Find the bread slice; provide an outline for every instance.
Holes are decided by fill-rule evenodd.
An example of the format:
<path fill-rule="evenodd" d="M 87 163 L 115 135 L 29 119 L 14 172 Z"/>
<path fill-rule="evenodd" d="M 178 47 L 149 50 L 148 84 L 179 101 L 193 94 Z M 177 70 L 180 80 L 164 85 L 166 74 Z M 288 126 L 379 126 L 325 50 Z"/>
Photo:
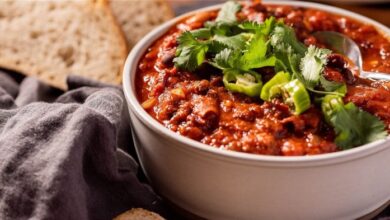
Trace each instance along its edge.
<path fill-rule="evenodd" d="M 127 211 L 114 218 L 113 220 L 165 220 L 161 216 L 153 212 L 140 208 L 134 208 L 132 209 Z"/>
<path fill-rule="evenodd" d="M 0 0 L 0 67 L 17 71 L 28 75 L 35 76 L 49 84 L 64 89 L 66 76 L 70 74 L 75 74 L 113 84 L 120 84 L 122 67 L 127 54 L 127 46 L 126 41 L 108 6 L 101 1 L 73 0 L 49 0 L 45 1 L 23 0 Z"/>
<path fill-rule="evenodd" d="M 120 25 L 126 37 L 129 47 L 132 48 L 143 36 L 149 32 L 154 28 L 160 24 L 174 17 L 174 14 L 170 6 L 166 1 L 162 0 L 110 0 L 109 3 L 110 6 L 116 19 Z"/>

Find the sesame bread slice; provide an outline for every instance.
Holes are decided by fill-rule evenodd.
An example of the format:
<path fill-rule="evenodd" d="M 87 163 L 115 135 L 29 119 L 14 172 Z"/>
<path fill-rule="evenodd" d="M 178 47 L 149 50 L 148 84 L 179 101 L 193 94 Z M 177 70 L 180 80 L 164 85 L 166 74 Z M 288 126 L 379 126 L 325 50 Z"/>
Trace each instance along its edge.
<path fill-rule="evenodd" d="M 99 1 L 94 2 L 81 0 L 76 1 L 60 0 L 37 1 L 29 0 L 1 0 L 0 5 L 0 67 L 20 72 L 31 76 L 35 76 L 45 82 L 59 88 L 66 89 L 65 79 L 68 74 L 75 74 L 113 84 L 120 84 L 122 67 L 127 54 L 127 46 L 126 41 L 111 12 L 110 8 L 105 4 Z"/>

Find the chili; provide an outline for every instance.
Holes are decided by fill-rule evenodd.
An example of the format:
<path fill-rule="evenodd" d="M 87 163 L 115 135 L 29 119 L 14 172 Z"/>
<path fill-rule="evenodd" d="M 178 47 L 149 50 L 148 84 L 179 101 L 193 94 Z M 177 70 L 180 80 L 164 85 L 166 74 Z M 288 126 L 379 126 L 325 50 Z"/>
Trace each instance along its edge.
<path fill-rule="evenodd" d="M 177 38 L 185 31 L 197 30 L 196 33 L 207 38 L 208 34 L 203 28 L 206 22 L 215 20 L 218 11 L 212 11 L 197 14 L 181 21 L 154 43 L 150 47 L 140 61 L 136 79 L 136 89 L 140 103 L 144 103 L 146 112 L 169 129 L 180 134 L 217 148 L 250 153 L 272 155 L 306 155 L 328 153 L 340 150 L 335 143 L 335 133 L 323 115 L 321 108 L 307 105 L 307 97 L 298 82 L 286 84 L 288 76 L 284 73 L 275 74 L 272 68 L 264 67 L 256 69 L 256 73 L 243 73 L 226 75 L 209 65 L 202 65 L 194 72 L 180 71 L 172 63 L 177 46 Z M 315 9 L 286 6 L 264 5 L 257 2 L 245 2 L 237 15 L 238 20 L 261 22 L 272 16 L 278 19 L 283 19 L 285 23 L 293 27 L 298 39 L 305 44 L 321 46 L 312 35 L 315 31 L 326 30 L 336 31 L 347 35 L 359 44 L 363 57 L 363 68 L 368 71 L 378 71 L 390 73 L 390 41 L 374 27 L 342 15 L 338 15 Z M 325 79 L 345 84 L 342 89 L 349 88 L 343 99 L 344 103 L 352 102 L 357 106 L 375 115 L 385 122 L 387 131 L 390 131 L 390 83 L 374 82 L 361 79 L 345 68 L 345 62 L 337 56 L 333 56 L 325 68 Z M 304 112 L 299 115 L 294 114 L 283 100 L 269 98 L 280 93 L 286 99 L 290 99 L 290 105 L 294 106 L 296 112 Z M 254 93 L 252 87 L 262 87 L 261 80 L 264 84 L 261 94 Z M 237 90 L 243 90 L 245 94 L 236 93 Z M 323 103 L 323 108 L 328 109 L 327 105 Z"/>

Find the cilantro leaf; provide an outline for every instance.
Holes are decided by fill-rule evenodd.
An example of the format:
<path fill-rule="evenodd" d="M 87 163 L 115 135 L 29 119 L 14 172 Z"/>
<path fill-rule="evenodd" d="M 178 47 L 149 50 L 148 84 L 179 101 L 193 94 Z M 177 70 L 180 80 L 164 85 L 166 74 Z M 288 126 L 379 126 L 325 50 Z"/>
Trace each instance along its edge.
<path fill-rule="evenodd" d="M 266 36 L 262 34 L 257 33 L 249 43 L 247 47 L 246 46 L 246 50 L 243 54 L 240 59 L 240 65 L 239 67 L 244 70 L 246 70 L 258 68 L 266 66 L 274 66 L 275 64 L 275 57 L 271 56 L 272 57 L 268 58 L 266 56 L 268 49 L 268 43 L 266 40 Z"/>
<path fill-rule="evenodd" d="M 222 7 L 218 14 L 217 19 L 216 17 L 216 22 L 221 22 L 219 21 L 228 22 L 233 22 L 237 21 L 236 13 L 241 9 L 241 5 L 239 3 L 232 1 L 227 1 Z"/>
<path fill-rule="evenodd" d="M 225 49 L 217 54 L 212 64 L 216 67 L 222 69 L 231 68 L 243 70 L 248 70 L 262 67 L 267 66 L 274 66 L 276 59 L 274 56 L 266 57 L 268 49 L 268 43 L 266 40 L 266 36 L 259 33 L 254 35 L 250 33 L 251 39 L 249 43 L 243 42 L 244 44 L 237 47 L 234 45 L 229 46 L 230 49 Z M 248 34 L 244 35 L 247 36 Z"/>
<path fill-rule="evenodd" d="M 190 32 L 185 32 L 178 38 L 179 46 L 176 52 L 176 56 L 173 61 L 178 68 L 190 71 L 193 71 L 202 64 L 205 59 L 206 54 L 208 50 L 208 45 L 202 42 L 197 41 Z"/>
<path fill-rule="evenodd" d="M 338 94 L 331 91 L 321 91 L 315 89 L 319 82 L 325 65 L 327 61 L 327 57 L 331 52 L 330 50 L 317 48 L 313 46 L 307 47 L 297 40 L 294 30 L 281 22 L 278 22 L 271 34 L 270 41 L 277 60 L 275 66 L 275 71 L 286 71 L 292 73 L 294 78 L 299 79 L 309 91 L 320 94 Z M 326 84 L 325 80 L 321 80 Z"/>
<path fill-rule="evenodd" d="M 312 45 L 310 45 L 306 52 L 305 56 L 301 59 L 300 65 L 300 69 L 306 85 L 311 88 L 314 88 L 319 82 L 321 74 L 327 62 L 327 58 L 331 51 L 327 49 L 318 48 Z"/>
<path fill-rule="evenodd" d="M 257 22 L 253 21 L 244 21 L 243 23 L 239 24 L 239 27 L 244 30 L 248 30 L 254 32 L 258 31 L 256 30 L 261 30 L 262 28 L 261 24 Z"/>
<path fill-rule="evenodd" d="M 279 43 L 277 44 L 273 44 L 273 48 L 274 56 L 275 56 L 277 60 L 275 66 L 275 67 L 276 72 L 282 71 L 292 73 L 293 77 L 293 78 L 297 78 L 301 80 L 302 81 L 304 81 L 300 74 L 299 69 L 300 59 L 301 61 L 302 56 L 294 51 L 290 45 L 283 43 Z M 272 45 L 272 40 L 271 43 Z"/>
<path fill-rule="evenodd" d="M 207 51 L 207 46 L 205 45 L 192 45 L 188 47 L 184 47 L 181 51 L 180 55 L 178 57 L 174 58 L 174 61 L 175 65 L 182 69 L 190 71 L 193 71 L 202 64 L 205 58 L 205 55 Z"/>
<path fill-rule="evenodd" d="M 295 34 L 294 30 L 290 27 L 286 25 L 281 22 L 279 22 L 275 26 L 271 35 L 271 44 L 272 46 L 276 46 L 282 44 L 284 44 L 290 46 L 293 53 L 295 53 L 302 57 L 303 57 L 306 51 L 306 49 L 305 45 L 298 41 L 295 35 Z"/>
<path fill-rule="evenodd" d="M 199 39 L 209 39 L 212 35 L 211 30 L 208 28 L 202 28 L 198 29 L 190 31 L 190 32 L 194 38 Z"/>
<path fill-rule="evenodd" d="M 236 13 L 241 9 L 241 5 L 240 4 L 233 1 L 229 1 L 224 4 L 219 12 L 217 17 L 215 21 L 209 21 L 205 23 L 205 28 L 208 28 L 214 36 L 215 35 L 228 36 L 232 36 L 238 34 L 242 32 L 238 27 Z"/>
<path fill-rule="evenodd" d="M 300 61 L 303 58 L 306 51 L 306 47 L 300 42 L 296 38 L 294 30 L 290 27 L 286 25 L 281 22 L 278 22 L 271 33 L 270 39 L 270 43 L 273 49 L 275 56 L 278 60 L 276 63 L 276 71 L 282 71 L 289 72 L 293 74 L 293 78 L 298 78 L 304 84 L 304 79 L 299 70 Z"/>
<path fill-rule="evenodd" d="M 223 50 L 215 56 L 214 60 L 210 63 L 214 66 L 220 69 L 233 69 L 233 68 L 238 65 L 236 64 L 241 54 L 237 51 L 227 48 L 226 48 Z"/>
<path fill-rule="evenodd" d="M 209 48 L 208 52 L 213 54 L 214 55 L 219 53 L 223 50 L 227 48 L 228 47 L 224 44 L 218 41 L 212 40 L 211 39 L 208 43 Z"/>
<path fill-rule="evenodd" d="M 239 27 L 244 30 L 249 31 L 256 33 L 261 33 L 265 35 L 269 35 L 273 28 L 275 24 L 275 17 L 269 17 L 271 18 L 267 18 L 263 23 L 260 23 L 252 21 L 246 21 L 240 24 Z"/>
<path fill-rule="evenodd" d="M 192 34 L 191 32 L 187 31 L 185 31 L 179 36 L 177 40 L 179 44 L 178 49 L 179 50 L 180 50 L 184 47 L 194 45 L 199 43 L 196 39 Z"/>
<path fill-rule="evenodd" d="M 353 103 L 347 103 L 344 107 L 337 111 L 336 115 L 330 118 L 330 120 L 335 129 L 336 133 L 338 134 L 335 140 L 336 144 L 344 149 L 347 149 L 352 147 L 361 145 L 377 140 L 385 138 L 387 134 L 384 123 L 377 118 L 377 117 L 357 108 Z"/>
<path fill-rule="evenodd" d="M 269 66 L 275 66 L 276 59 L 274 56 L 270 56 L 269 58 L 265 57 L 254 59 L 241 59 L 241 61 L 240 65 L 242 70 L 246 70 L 259 68 Z"/>
<path fill-rule="evenodd" d="M 343 149 L 347 149 L 381 139 L 385 138 L 388 134 L 385 129 L 385 124 L 377 117 L 367 112 L 360 109 L 354 104 L 351 102 L 345 105 L 344 104 L 340 96 L 331 95 L 327 95 L 322 102 L 322 110 L 328 123 L 333 126 L 336 134 L 335 144 Z"/>
<path fill-rule="evenodd" d="M 258 34 L 256 34 L 249 43 L 247 47 L 246 46 L 246 51 L 243 57 L 243 59 L 249 59 L 247 58 L 257 57 L 261 58 L 265 56 L 268 48 L 268 44 L 266 40 L 266 36 Z"/>
<path fill-rule="evenodd" d="M 250 35 L 246 33 L 242 33 L 234 36 L 226 36 L 218 35 L 214 36 L 213 40 L 225 45 L 230 48 L 238 50 L 240 50 L 243 48 L 245 48 L 246 42 L 249 40 L 250 36 Z"/>
<path fill-rule="evenodd" d="M 322 75 L 320 75 L 320 77 L 319 82 L 321 86 L 325 91 L 330 92 L 335 91 L 342 90 L 341 96 L 342 95 L 343 97 L 346 93 L 346 87 L 345 83 L 342 83 L 328 80 Z"/>
<path fill-rule="evenodd" d="M 239 28 L 237 23 L 235 22 L 230 22 L 218 21 L 220 22 L 213 21 L 209 21 L 205 23 L 205 28 L 207 28 L 211 31 L 212 35 L 231 36 L 241 33 L 242 33 L 242 29 Z"/>

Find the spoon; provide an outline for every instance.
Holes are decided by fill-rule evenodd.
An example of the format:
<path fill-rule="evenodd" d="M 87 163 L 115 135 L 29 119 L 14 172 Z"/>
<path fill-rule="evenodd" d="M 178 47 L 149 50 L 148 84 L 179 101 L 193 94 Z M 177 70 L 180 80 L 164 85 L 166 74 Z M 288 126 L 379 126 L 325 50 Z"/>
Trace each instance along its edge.
<path fill-rule="evenodd" d="M 357 44 L 353 40 L 346 36 L 337 32 L 329 31 L 319 31 L 314 33 L 314 36 L 318 41 L 336 52 L 346 56 L 358 67 L 360 74 L 359 76 L 362 78 L 366 78 L 374 80 L 383 80 L 390 81 L 390 74 L 374 72 L 367 71 L 363 70 L 362 64 L 363 66 L 362 56 L 359 48 Z"/>

